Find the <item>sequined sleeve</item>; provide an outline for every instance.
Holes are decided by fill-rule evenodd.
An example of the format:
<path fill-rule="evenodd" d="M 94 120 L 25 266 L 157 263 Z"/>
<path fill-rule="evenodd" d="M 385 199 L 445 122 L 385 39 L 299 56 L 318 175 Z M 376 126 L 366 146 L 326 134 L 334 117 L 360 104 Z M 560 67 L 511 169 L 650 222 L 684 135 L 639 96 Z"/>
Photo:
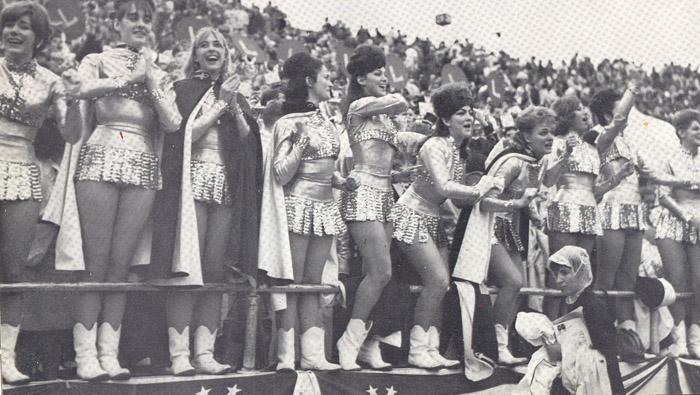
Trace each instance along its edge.
<path fill-rule="evenodd" d="M 173 80 L 168 74 L 158 68 L 152 72 L 156 73 L 155 81 L 148 83 L 149 89 L 152 96 L 154 106 L 158 114 L 159 123 L 164 132 L 173 132 L 178 130 L 182 121 L 182 117 L 178 109 L 176 102 L 176 97 Z"/>
<path fill-rule="evenodd" d="M 452 150 L 443 142 L 436 138 L 432 138 L 427 141 L 420 150 L 419 156 L 429 172 L 433 185 L 439 194 L 447 198 L 460 199 L 470 199 L 480 196 L 477 188 L 464 185 L 459 182 L 451 179 L 450 170 L 452 166 Z"/>
<path fill-rule="evenodd" d="M 369 117 L 381 114 L 385 114 L 389 115 L 398 114 L 404 111 L 408 108 L 408 104 L 401 94 L 390 94 L 380 97 L 364 97 L 357 100 L 350 104 L 348 112 L 348 116 L 354 115 L 362 117 Z"/>
<path fill-rule="evenodd" d="M 76 130 L 66 130 L 66 116 L 67 110 L 66 95 L 62 81 L 58 77 L 52 84 L 50 98 L 53 116 L 61 134 L 66 141 L 70 143 L 75 143 L 79 137 L 79 135 Z"/>
<path fill-rule="evenodd" d="M 78 68 L 78 74 L 80 81 L 80 90 L 79 95 L 81 99 L 95 99 L 109 93 L 119 89 L 119 83 L 113 78 L 100 78 L 100 63 L 99 54 L 91 54 L 82 59 Z"/>
<path fill-rule="evenodd" d="M 512 158 L 501 165 L 494 174 L 494 178 L 501 179 L 503 180 L 504 189 L 508 190 L 511 183 L 519 177 L 521 169 L 526 165 L 516 158 Z M 493 190 L 487 193 L 487 197 L 495 197 L 500 193 L 496 190 Z"/>
<path fill-rule="evenodd" d="M 273 173 L 276 180 L 279 184 L 284 186 L 292 180 L 295 175 L 302 160 L 302 155 L 309 143 L 309 137 L 297 139 L 293 137 L 296 135 L 294 128 L 290 126 L 285 122 L 275 124 L 275 141 L 279 141 L 274 149 L 273 166 Z"/>

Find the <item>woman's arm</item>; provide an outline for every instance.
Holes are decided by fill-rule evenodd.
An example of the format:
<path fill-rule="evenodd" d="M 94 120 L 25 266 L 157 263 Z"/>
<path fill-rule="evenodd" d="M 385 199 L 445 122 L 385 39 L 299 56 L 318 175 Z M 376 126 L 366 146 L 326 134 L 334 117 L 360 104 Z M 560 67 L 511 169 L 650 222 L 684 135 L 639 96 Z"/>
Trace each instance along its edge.
<path fill-rule="evenodd" d="M 380 97 L 364 97 L 353 102 L 350 105 L 348 113 L 350 115 L 356 115 L 362 117 L 370 117 L 375 115 L 384 114 L 390 115 L 402 113 L 408 109 L 408 104 L 402 95 L 397 93 L 398 94 L 390 94 Z"/>
<path fill-rule="evenodd" d="M 531 199 L 535 195 L 524 194 L 520 199 L 508 199 L 506 200 L 498 198 L 498 191 L 493 190 L 484 195 L 481 201 L 481 209 L 486 211 L 497 212 L 511 211 L 514 209 L 518 209 L 526 207 Z M 496 172 L 493 178 L 500 178 L 504 180 L 504 187 L 507 187 L 519 176 L 522 164 L 520 161 L 511 159 L 505 162 Z"/>
<path fill-rule="evenodd" d="M 604 132 L 597 138 L 596 146 L 600 155 L 603 155 L 611 146 L 614 142 L 615 138 L 624 130 L 627 125 L 627 121 L 629 114 L 635 103 L 636 87 L 632 87 L 626 90 L 621 99 L 616 111 L 613 115 L 612 123 L 604 127 Z"/>
<path fill-rule="evenodd" d="M 87 55 L 81 62 L 78 68 L 79 90 L 75 94 L 81 99 L 92 99 L 104 96 L 110 94 L 123 88 L 130 84 L 143 82 L 145 77 L 145 69 L 139 61 L 133 72 L 124 75 L 105 78 L 99 78 L 98 69 L 98 61 L 94 55 Z"/>
<path fill-rule="evenodd" d="M 222 100 L 217 100 L 208 110 L 197 115 L 192 124 L 192 141 L 194 142 L 200 139 L 213 126 L 228 109 L 228 105 Z"/>
<path fill-rule="evenodd" d="M 284 186 L 292 180 L 296 173 L 301 162 L 301 158 L 305 148 L 309 145 L 310 139 L 306 134 L 302 132 L 303 128 L 300 123 L 297 123 L 297 134 L 291 134 L 276 147 L 273 160 L 273 173 L 275 178 L 279 184 Z"/>
<path fill-rule="evenodd" d="M 68 143 L 73 144 L 77 142 L 80 138 L 80 128 L 74 127 L 75 123 L 73 123 L 68 127 L 66 127 L 66 123 L 68 107 L 65 90 L 62 81 L 58 80 L 52 84 L 50 96 L 52 112 L 62 138 Z M 75 100 L 71 100 L 72 103 Z"/>
<path fill-rule="evenodd" d="M 429 173 L 436 191 L 442 196 L 449 199 L 477 199 L 480 195 L 479 191 L 476 187 L 464 185 L 459 182 L 450 179 L 449 168 L 449 164 L 446 160 L 452 156 L 452 152 L 448 152 L 442 143 L 436 138 L 428 141 L 421 149 L 419 155 Z"/>
<path fill-rule="evenodd" d="M 158 119 L 162 129 L 167 133 L 178 131 L 182 122 L 182 117 L 176 103 L 176 96 L 172 79 L 166 73 L 159 69 L 154 68 L 150 62 L 146 62 L 146 84 L 152 98 L 153 105 L 158 115 Z"/>

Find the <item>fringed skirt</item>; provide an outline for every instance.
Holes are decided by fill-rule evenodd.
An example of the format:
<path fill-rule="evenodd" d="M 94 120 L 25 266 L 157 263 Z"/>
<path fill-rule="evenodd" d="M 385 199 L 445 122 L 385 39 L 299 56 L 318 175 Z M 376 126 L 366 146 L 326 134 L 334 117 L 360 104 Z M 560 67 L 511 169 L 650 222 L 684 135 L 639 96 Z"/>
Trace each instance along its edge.
<path fill-rule="evenodd" d="M 368 185 L 361 185 L 356 190 L 349 192 L 343 192 L 340 205 L 342 216 L 345 221 L 371 221 L 388 222 L 391 209 L 394 204 L 393 192 L 376 188 Z"/>
<path fill-rule="evenodd" d="M 660 207 L 658 214 L 654 221 L 657 239 L 670 239 L 678 242 L 694 244 L 698 244 L 700 237 L 700 230 L 694 226 L 684 221 L 676 216 L 664 207 Z M 700 215 L 700 208 L 693 208 L 686 206 L 683 208 L 690 213 L 696 215 Z"/>
<path fill-rule="evenodd" d="M 209 204 L 228 205 L 232 205 L 232 195 L 226 174 L 226 170 L 224 165 L 217 163 L 196 160 L 192 160 L 190 169 L 191 179 L 191 186 L 195 200 Z"/>
<path fill-rule="evenodd" d="M 346 232 L 346 227 L 339 210 L 338 204 L 334 200 L 326 201 L 317 201 L 294 195 L 286 195 L 285 202 L 288 226 L 289 231 L 297 234 L 322 236 L 333 235 L 340 235 Z"/>
<path fill-rule="evenodd" d="M 521 238 L 519 232 L 515 227 L 512 220 L 507 218 L 496 216 L 494 223 L 494 237 L 500 245 L 501 244 L 508 252 L 523 252 L 525 249 Z"/>
<path fill-rule="evenodd" d="M 625 203 L 607 202 L 600 205 L 601 223 L 602 229 L 607 230 L 645 230 L 644 215 L 644 205 L 641 203 Z"/>
<path fill-rule="evenodd" d="M 41 179 L 39 167 L 33 163 L 10 162 L 0 159 L 0 201 L 34 200 L 39 201 L 43 199 L 41 188 Z"/>
<path fill-rule="evenodd" d="M 389 215 L 389 219 L 393 224 L 393 239 L 412 245 L 416 241 L 419 243 L 426 243 L 431 237 L 438 248 L 444 247 L 448 246 L 448 239 L 444 228 L 441 224 L 439 216 L 429 215 L 415 210 L 400 202 L 393 205 Z"/>
<path fill-rule="evenodd" d="M 145 189 L 158 190 L 162 188 L 162 183 L 157 156 L 153 153 L 105 146 L 101 145 L 85 144 L 81 149 L 75 176 L 75 181 L 91 181 L 104 182 L 141 187 Z"/>

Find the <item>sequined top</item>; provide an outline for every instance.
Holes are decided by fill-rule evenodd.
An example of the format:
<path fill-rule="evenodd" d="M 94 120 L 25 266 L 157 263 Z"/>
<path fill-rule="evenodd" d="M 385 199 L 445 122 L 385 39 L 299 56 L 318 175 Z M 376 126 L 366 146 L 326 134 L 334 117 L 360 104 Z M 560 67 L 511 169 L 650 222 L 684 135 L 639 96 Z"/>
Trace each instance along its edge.
<path fill-rule="evenodd" d="M 335 169 L 335 161 L 340 151 L 340 139 L 334 125 L 317 110 L 309 112 L 288 114 L 277 121 L 274 127 L 276 144 L 273 163 L 273 172 L 275 177 L 280 184 L 285 186 L 285 193 L 320 200 L 332 200 L 332 190 L 331 183 Z M 302 141 L 298 136 L 296 125 L 299 121 L 306 126 L 309 138 Z"/>
<path fill-rule="evenodd" d="M 108 146 L 113 146 L 140 151 L 153 151 L 150 141 L 153 133 L 161 129 L 168 131 L 177 130 L 182 119 L 176 106 L 174 86 L 170 77 L 156 66 L 152 65 L 160 98 L 151 93 L 145 83 L 129 84 L 108 94 L 91 98 L 90 104 L 93 108 L 84 112 L 94 113 L 94 122 L 98 127 L 87 143 Z M 91 77 L 95 79 L 123 77 L 134 71 L 139 55 L 128 48 L 116 48 L 100 53 L 87 55 L 80 64 L 78 71 L 82 78 Z M 157 105 L 165 109 L 162 115 L 158 113 Z"/>
<path fill-rule="evenodd" d="M 49 70 L 37 64 L 35 60 L 21 66 L 17 66 L 10 63 L 4 58 L 0 58 L 0 159 L 9 161 L 30 162 L 34 160 L 34 153 L 33 144 L 38 130 L 46 118 L 52 116 L 56 118 L 59 128 L 63 128 L 65 121 L 65 113 L 66 107 L 65 96 L 61 79 Z"/>
<path fill-rule="evenodd" d="M 675 155 L 671 155 L 665 164 L 664 171 L 680 179 L 693 180 L 700 179 L 700 152 L 697 151 L 693 153 L 680 146 Z M 678 198 L 678 193 L 684 190 L 690 192 L 691 187 L 678 187 L 660 186 L 659 189 L 660 193 L 660 197 L 673 194 L 675 198 Z M 696 190 L 691 196 L 697 194 Z M 683 195 L 689 194 L 687 192 Z"/>
<path fill-rule="evenodd" d="M 351 145 L 357 144 L 361 142 L 374 139 L 383 141 L 397 148 L 399 143 L 397 138 L 398 130 L 388 115 L 398 114 L 406 110 L 408 106 L 402 95 L 398 94 L 391 94 L 380 97 L 364 97 L 357 100 L 350 104 L 347 117 L 348 134 Z"/>
<path fill-rule="evenodd" d="M 465 199 L 479 195 L 474 187 L 463 185 L 462 180 L 467 160 L 462 159 L 459 153 L 459 148 L 455 146 L 451 137 L 432 137 L 425 142 L 419 153 L 418 164 L 424 165 L 418 176 L 408 189 L 423 199 L 439 206 L 448 198 Z M 400 199 L 400 203 L 408 203 Z"/>
<path fill-rule="evenodd" d="M 625 159 L 629 161 L 636 161 L 636 156 L 632 149 L 629 145 L 625 140 L 623 135 L 617 135 L 608 150 L 604 153 L 602 155 L 600 159 L 601 161 L 601 167 L 617 159 Z"/>
<path fill-rule="evenodd" d="M 522 157 L 514 156 L 505 161 L 494 174 L 494 178 L 500 179 L 504 179 L 504 187 L 503 191 L 499 193 L 494 190 L 486 194 L 486 197 L 493 197 L 502 200 L 508 200 L 519 199 L 524 193 L 527 188 L 539 188 L 539 179 L 541 167 L 539 162 L 534 161 L 529 161 Z M 497 217 L 512 218 L 512 212 L 495 213 Z"/>
<path fill-rule="evenodd" d="M 568 172 L 583 173 L 591 174 L 595 176 L 599 175 L 600 163 L 600 158 L 598 153 L 596 147 L 583 141 L 575 132 L 571 132 L 567 135 L 555 138 L 553 143 L 552 154 L 556 158 L 560 157 L 564 152 L 566 148 L 566 139 L 569 135 L 573 135 L 577 137 L 578 143 L 574 148 L 567 162 L 566 169 Z M 553 164 L 557 161 L 553 160 L 549 162 Z"/>

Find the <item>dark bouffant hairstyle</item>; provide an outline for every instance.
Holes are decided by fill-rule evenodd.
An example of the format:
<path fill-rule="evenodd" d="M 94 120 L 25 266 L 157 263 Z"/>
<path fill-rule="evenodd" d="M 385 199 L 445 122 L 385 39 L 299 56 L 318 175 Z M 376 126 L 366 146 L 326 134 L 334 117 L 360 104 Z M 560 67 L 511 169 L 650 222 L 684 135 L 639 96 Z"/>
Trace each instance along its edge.
<path fill-rule="evenodd" d="M 112 18 L 118 20 L 123 19 L 127 12 L 129 12 L 132 3 L 135 5 L 137 10 L 143 10 L 145 14 L 149 15 L 155 20 L 156 10 L 155 3 L 151 0 L 116 0 L 114 6 L 115 11 L 112 14 Z"/>
<path fill-rule="evenodd" d="M 558 99 L 552 104 L 551 108 L 556 115 L 556 120 L 557 124 L 553 134 L 556 136 L 562 136 L 566 134 L 571 130 L 571 126 L 575 117 L 575 112 L 581 104 L 579 98 L 573 95 L 567 95 Z"/>
<path fill-rule="evenodd" d="M 357 77 L 365 75 L 386 65 L 386 59 L 383 51 L 380 47 L 372 45 L 362 45 L 357 47 L 349 59 L 346 69 L 350 75 L 350 79 L 346 98 L 342 106 L 342 111 L 343 117 L 346 117 L 350 104 L 356 100 L 364 96 L 362 88 L 357 81 Z"/>
<path fill-rule="evenodd" d="M 700 111 L 692 109 L 684 109 L 686 110 L 681 110 L 673 114 L 672 119 L 672 123 L 676 130 L 676 134 L 680 139 L 680 131 L 688 129 L 694 121 L 700 122 Z"/>
<path fill-rule="evenodd" d="M 300 52 L 293 55 L 284 62 L 282 69 L 282 76 L 287 79 L 287 85 L 285 91 L 285 100 L 282 111 L 286 114 L 293 112 L 303 112 L 308 98 L 308 87 L 305 79 L 308 77 L 315 81 L 319 71 L 323 65 L 321 61 L 304 52 Z"/>
<path fill-rule="evenodd" d="M 599 91 L 594 94 L 591 100 L 589 107 L 596 120 L 597 123 L 603 125 L 605 122 L 606 117 L 611 117 L 613 114 L 615 102 L 621 99 L 621 95 L 611 88 L 607 88 Z"/>
<path fill-rule="evenodd" d="M 7 5 L 0 14 L 0 33 L 9 24 L 14 24 L 23 16 L 28 15 L 31 22 L 31 28 L 35 35 L 35 39 L 33 55 L 45 48 L 48 44 L 51 33 L 51 29 L 48 12 L 43 6 L 34 1 L 20 1 Z"/>
<path fill-rule="evenodd" d="M 474 101 L 468 86 L 463 83 L 451 83 L 442 86 L 434 91 L 431 97 L 431 101 L 433 106 L 434 111 L 438 118 L 435 128 L 436 135 L 443 136 L 449 135 L 449 131 L 443 120 L 449 118 L 453 115 L 460 109 L 465 106 L 473 106 Z"/>

